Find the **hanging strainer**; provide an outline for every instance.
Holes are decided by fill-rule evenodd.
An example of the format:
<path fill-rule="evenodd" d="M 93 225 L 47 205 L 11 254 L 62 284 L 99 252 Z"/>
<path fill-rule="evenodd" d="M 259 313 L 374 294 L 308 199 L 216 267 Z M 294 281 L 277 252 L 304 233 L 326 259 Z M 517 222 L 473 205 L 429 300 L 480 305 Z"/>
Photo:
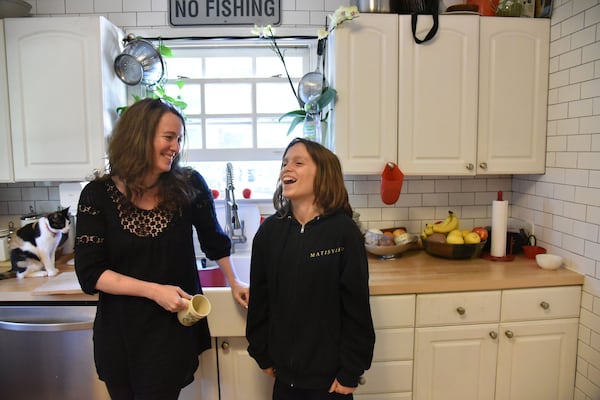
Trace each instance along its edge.
<path fill-rule="evenodd" d="M 158 50 L 147 40 L 136 38 L 131 34 L 126 39 L 127 43 L 121 54 L 115 59 L 114 66 L 115 74 L 125 83 L 129 85 L 136 85 L 140 83 L 144 85 L 151 86 L 159 82 L 163 77 L 165 69 L 164 62 Z"/>

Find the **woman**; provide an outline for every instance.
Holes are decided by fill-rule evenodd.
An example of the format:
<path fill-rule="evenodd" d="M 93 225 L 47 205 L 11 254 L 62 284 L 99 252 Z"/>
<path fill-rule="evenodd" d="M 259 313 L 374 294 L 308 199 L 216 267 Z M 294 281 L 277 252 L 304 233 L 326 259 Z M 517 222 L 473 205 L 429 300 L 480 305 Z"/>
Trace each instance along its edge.
<path fill-rule="evenodd" d="M 277 187 L 273 200 L 277 213 L 264 221 L 255 236 L 252 249 L 250 284 L 252 295 L 249 304 L 246 334 L 249 342 L 248 352 L 266 373 L 275 377 L 273 399 L 350 399 L 363 372 L 370 367 L 375 337 L 369 305 L 368 266 L 362 235 L 353 220 L 339 160 L 332 152 L 315 142 L 297 138 L 290 143 L 285 151 Z"/>
<path fill-rule="evenodd" d="M 229 258 L 231 243 L 217 222 L 212 194 L 201 175 L 191 169 L 179 166 L 181 144 L 185 137 L 184 117 L 171 104 L 159 99 L 144 99 L 133 104 L 121 115 L 111 137 L 108 149 L 109 173 L 89 183 L 80 196 L 76 231 L 75 262 L 77 276 L 84 292 L 91 294 L 98 292 L 99 298 L 94 328 L 94 352 L 97 371 L 113 399 L 177 399 L 180 390 L 191 382 L 198 365 L 198 355 L 211 345 L 206 318 L 189 328 L 178 323 L 177 312 L 188 307 L 185 299 L 202 292 L 197 271 L 192 236 L 192 226 L 196 228 L 202 250 L 208 258 L 216 260 L 229 282 L 235 299 L 245 308 L 249 295 L 248 287 L 238 280 Z"/>

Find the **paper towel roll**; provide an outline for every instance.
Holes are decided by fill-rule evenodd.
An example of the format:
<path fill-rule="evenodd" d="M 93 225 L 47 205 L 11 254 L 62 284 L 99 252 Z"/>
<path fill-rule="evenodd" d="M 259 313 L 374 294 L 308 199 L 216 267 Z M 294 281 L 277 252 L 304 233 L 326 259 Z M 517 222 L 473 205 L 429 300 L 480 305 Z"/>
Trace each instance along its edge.
<path fill-rule="evenodd" d="M 492 226 L 491 249 L 490 254 L 494 257 L 502 257 L 506 256 L 506 249 L 508 214 L 508 202 L 504 200 L 494 200 L 492 208 Z"/>

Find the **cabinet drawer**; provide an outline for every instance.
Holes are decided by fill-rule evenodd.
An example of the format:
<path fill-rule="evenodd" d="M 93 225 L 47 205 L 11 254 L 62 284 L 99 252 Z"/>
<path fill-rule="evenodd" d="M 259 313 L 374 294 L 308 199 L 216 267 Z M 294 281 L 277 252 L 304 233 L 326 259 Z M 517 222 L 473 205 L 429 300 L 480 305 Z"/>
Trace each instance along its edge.
<path fill-rule="evenodd" d="M 359 385 L 355 393 L 358 395 L 373 394 L 395 393 L 410 392 L 412 389 L 412 381 L 413 365 L 412 361 L 395 361 L 391 362 L 373 362 L 370 369 L 364 372 L 365 385 Z M 371 398 L 369 395 L 367 398 Z"/>
<path fill-rule="evenodd" d="M 502 297 L 502 305 L 501 318 L 502 322 L 511 321 L 533 320 L 578 317 L 580 312 L 581 290 L 581 286 L 564 286 L 562 287 L 524 289 L 504 290 Z"/>
<path fill-rule="evenodd" d="M 403 328 L 401 329 L 390 329 L 376 330 L 376 340 L 374 350 L 373 361 L 384 361 L 407 360 L 412 360 L 413 354 L 414 328 Z"/>
<path fill-rule="evenodd" d="M 501 293 L 500 291 L 487 291 L 485 292 L 467 292 L 418 295 L 416 307 L 416 326 L 429 326 L 450 325 L 499 322 Z"/>
<path fill-rule="evenodd" d="M 414 327 L 415 305 L 415 295 L 390 295 L 388 296 L 371 296 L 370 300 L 372 316 L 375 329 L 410 327 Z"/>

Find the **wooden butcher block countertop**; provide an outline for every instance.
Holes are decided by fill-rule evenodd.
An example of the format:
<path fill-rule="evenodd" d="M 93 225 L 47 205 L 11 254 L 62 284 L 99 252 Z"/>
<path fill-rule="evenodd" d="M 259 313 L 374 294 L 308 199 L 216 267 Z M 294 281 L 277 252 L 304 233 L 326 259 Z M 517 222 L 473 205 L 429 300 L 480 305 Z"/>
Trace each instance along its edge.
<path fill-rule="evenodd" d="M 430 256 L 422 250 L 410 250 L 395 259 L 385 261 L 369 254 L 370 286 L 370 294 L 375 295 L 448 292 L 463 291 L 490 290 L 572 285 L 583 285 L 584 276 L 565 268 L 552 271 L 543 270 L 536 265 L 535 261 L 520 255 L 512 261 L 503 262 L 491 261 L 482 258 L 466 260 L 451 260 Z M 0 280 L 0 302 L 57 301 L 71 302 L 92 301 L 97 300 L 97 296 L 86 295 L 79 291 L 75 282 L 73 266 L 66 263 L 73 255 L 58 259 L 57 266 L 62 273 L 53 278 L 31 278 L 19 279 L 15 278 Z M 45 288 L 52 288 L 53 284 L 61 284 L 62 290 L 57 290 L 63 294 L 46 294 Z"/>
<path fill-rule="evenodd" d="M 452 260 L 430 256 L 422 250 L 409 250 L 397 258 L 389 260 L 383 260 L 369 254 L 369 266 L 370 278 L 369 283 L 371 295 L 426 293 L 506 289 L 574 285 L 582 285 L 584 281 L 584 276 L 573 271 L 562 267 L 556 270 L 544 270 L 537 266 L 535 260 L 526 258 L 522 255 L 517 255 L 513 261 L 492 261 L 482 258 L 463 260 Z"/>

